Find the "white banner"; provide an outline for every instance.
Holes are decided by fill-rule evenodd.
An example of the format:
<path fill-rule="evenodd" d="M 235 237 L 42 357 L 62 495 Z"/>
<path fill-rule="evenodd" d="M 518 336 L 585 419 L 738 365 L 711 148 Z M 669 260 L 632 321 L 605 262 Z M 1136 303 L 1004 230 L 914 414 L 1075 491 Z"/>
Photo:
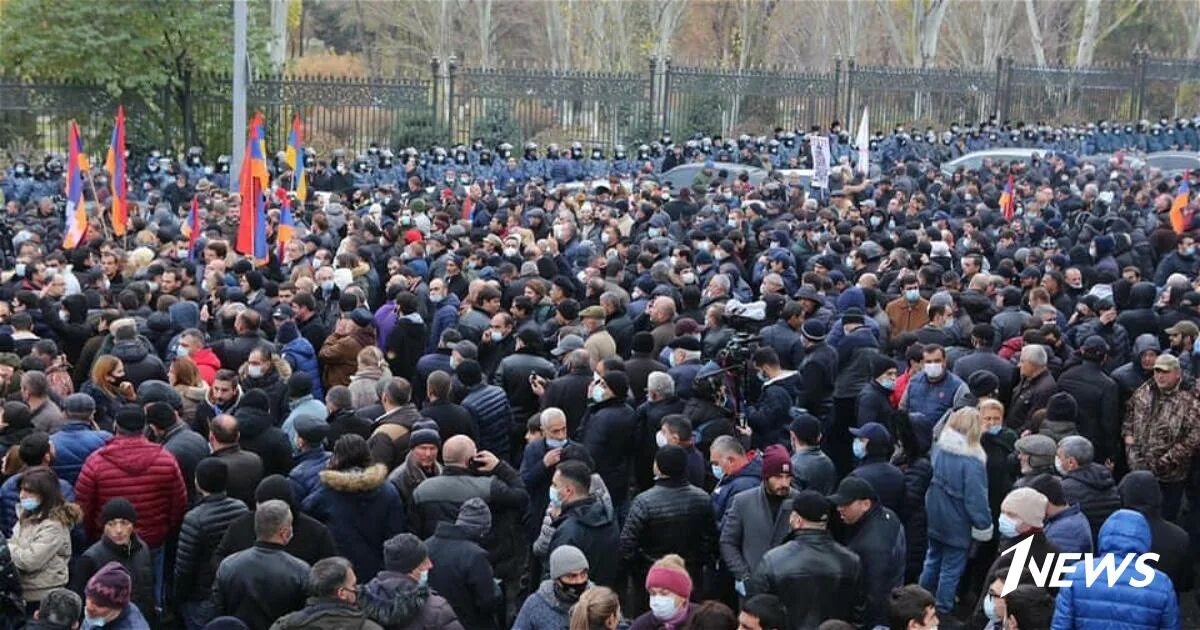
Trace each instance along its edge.
<path fill-rule="evenodd" d="M 810 145 L 813 162 L 813 170 L 812 187 L 824 189 L 828 188 L 831 162 L 830 143 L 827 135 L 812 135 L 810 139 Z"/>
<path fill-rule="evenodd" d="M 856 143 L 858 154 L 858 162 L 856 165 L 856 170 L 865 176 L 869 176 L 870 169 L 869 162 L 869 148 L 870 136 L 869 127 L 868 110 L 865 106 L 864 108 L 856 138 Z"/>

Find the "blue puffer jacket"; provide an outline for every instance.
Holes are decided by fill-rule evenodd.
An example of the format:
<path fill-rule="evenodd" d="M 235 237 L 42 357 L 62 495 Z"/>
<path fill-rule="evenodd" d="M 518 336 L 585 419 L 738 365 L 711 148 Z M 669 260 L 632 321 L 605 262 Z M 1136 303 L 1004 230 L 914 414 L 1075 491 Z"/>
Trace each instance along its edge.
<path fill-rule="evenodd" d="M 719 524 L 723 523 L 723 517 L 727 508 L 731 504 L 732 498 L 741 492 L 758 486 L 762 481 L 762 459 L 757 453 L 751 452 L 749 462 L 739 471 L 720 480 L 713 492 L 713 499 L 714 513 Z"/>
<path fill-rule="evenodd" d="M 1044 526 L 1045 537 L 1062 552 L 1091 553 L 1094 548 L 1092 535 L 1089 522 L 1082 512 L 1079 505 L 1075 504 L 1070 506 L 1053 517 L 1046 519 Z"/>
<path fill-rule="evenodd" d="M 321 379 L 321 370 L 318 363 L 317 356 L 310 342 L 304 337 L 300 336 L 286 343 L 281 349 L 281 353 L 291 366 L 294 371 L 303 371 L 311 376 L 313 388 L 312 392 L 313 398 L 322 402 L 325 394 Z"/>
<path fill-rule="evenodd" d="M 293 456 L 295 464 L 288 476 L 294 488 L 296 501 L 301 503 L 320 486 L 319 473 L 326 468 L 332 454 L 323 448 L 319 447 L 302 451 Z"/>
<path fill-rule="evenodd" d="M 964 385 L 963 381 L 957 376 L 951 372 L 947 372 L 940 382 L 932 383 L 922 371 L 910 379 L 901 406 L 911 413 L 920 413 L 925 417 L 936 421 L 952 408 L 957 393 Z"/>
<path fill-rule="evenodd" d="M 988 485 L 985 464 L 986 456 L 981 446 L 969 447 L 964 436 L 953 429 L 944 429 L 932 451 L 932 476 L 925 500 L 928 523 L 928 537 L 945 545 L 965 549 L 970 546 L 973 529 L 991 532 L 992 522 L 988 499 Z"/>
<path fill-rule="evenodd" d="M 513 421 L 511 408 L 505 391 L 497 386 L 480 384 L 470 389 L 461 402 L 462 406 L 468 410 L 476 421 L 479 428 L 479 449 L 489 451 L 502 460 L 507 461 L 509 456 L 509 436 Z"/>
<path fill-rule="evenodd" d="M 1069 588 L 1062 589 L 1058 592 L 1052 626 L 1053 630 L 1069 630 L 1082 627 L 1089 630 L 1128 629 L 1177 629 L 1182 626 L 1177 599 L 1170 579 L 1160 571 L 1154 570 L 1154 579 L 1150 584 L 1138 587 L 1132 586 L 1129 581 L 1143 578 L 1131 560 L 1114 585 L 1110 587 L 1107 572 L 1100 573 L 1101 577 L 1088 587 L 1084 578 L 1086 567 L 1077 567 Z M 1151 531 L 1145 518 L 1136 511 L 1123 509 L 1116 512 L 1106 520 L 1100 531 L 1099 549 L 1102 554 L 1114 554 L 1111 567 L 1119 566 L 1127 554 L 1142 554 L 1150 551 Z M 1102 558 L 1083 561 L 1094 567 L 1101 563 Z"/>
<path fill-rule="evenodd" d="M 55 452 L 52 467 L 61 480 L 73 485 L 78 477 L 87 457 L 108 442 L 112 435 L 105 431 L 93 430 L 90 424 L 72 421 L 63 425 L 49 437 Z"/>

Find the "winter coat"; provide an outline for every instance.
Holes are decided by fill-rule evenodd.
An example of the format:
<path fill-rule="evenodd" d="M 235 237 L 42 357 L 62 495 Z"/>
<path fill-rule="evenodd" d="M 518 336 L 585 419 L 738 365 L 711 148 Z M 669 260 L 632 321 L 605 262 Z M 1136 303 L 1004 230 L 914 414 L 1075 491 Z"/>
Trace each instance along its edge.
<path fill-rule="evenodd" d="M 323 523 L 300 511 L 299 504 L 289 501 L 293 517 L 293 537 L 284 549 L 287 553 L 312 565 L 321 559 L 339 555 L 330 531 Z M 254 546 L 256 539 L 254 531 L 254 513 L 250 512 L 233 519 L 213 554 L 212 564 L 215 568 L 225 558 L 243 550 L 249 549 Z"/>
<path fill-rule="evenodd" d="M 243 406 L 234 413 L 240 433 L 239 444 L 244 452 L 257 454 L 262 461 L 262 477 L 278 474 L 287 475 L 292 468 L 292 447 L 285 433 L 273 423 L 271 418 L 265 410 Z"/>
<path fill-rule="evenodd" d="M 406 530 L 404 507 L 396 487 L 387 481 L 388 469 L 382 464 L 374 464 L 367 468 L 355 468 L 347 470 L 325 470 L 319 473 L 321 485 L 302 502 L 302 510 L 329 526 L 330 532 L 335 532 L 339 553 L 351 561 L 355 568 L 356 575 L 362 575 L 364 580 L 370 580 L 383 568 L 381 550 L 385 541 Z"/>
<path fill-rule="evenodd" d="M 552 380 L 548 383 L 541 398 L 541 409 L 556 407 L 562 410 L 566 416 L 569 436 L 576 436 L 583 417 L 587 413 L 590 402 L 589 389 L 593 379 L 592 370 L 586 369 L 571 371 Z"/>
<path fill-rule="evenodd" d="M 932 476 L 925 500 L 928 523 L 928 537 L 945 545 L 965 549 L 969 547 L 974 529 L 991 534 L 993 520 L 990 512 L 987 491 L 986 456 L 981 447 L 969 447 L 964 436 L 956 431 L 947 429 L 942 431 L 932 451 Z"/>
<path fill-rule="evenodd" d="M 455 435 L 465 435 L 471 438 L 474 442 L 478 443 L 478 428 L 470 413 L 461 405 L 445 400 L 438 400 L 426 404 L 421 411 L 421 415 L 437 422 L 440 438 L 444 442 Z"/>
<path fill-rule="evenodd" d="M 757 403 L 749 408 L 746 414 L 747 423 L 752 430 L 751 443 L 752 447 L 761 449 L 773 444 L 787 444 L 789 440 L 787 427 L 790 422 L 790 410 L 794 405 L 802 390 L 802 380 L 798 372 L 784 371 L 773 378 L 764 382 L 761 394 Z"/>
<path fill-rule="evenodd" d="M 198 370 L 203 381 L 210 386 L 215 378 L 215 373 L 222 368 L 222 364 L 212 349 L 205 347 L 189 356 L 197 366 Z"/>
<path fill-rule="evenodd" d="M 1079 434 L 1089 439 L 1095 448 L 1094 460 L 1102 462 L 1117 456 L 1120 443 L 1122 412 L 1119 401 L 1119 391 L 1116 382 L 1106 374 L 1099 363 L 1085 360 L 1064 370 L 1057 380 L 1058 389 L 1072 395 L 1077 404 L 1076 426 Z"/>
<path fill-rule="evenodd" d="M 766 593 L 778 596 L 788 612 L 788 629 L 795 630 L 814 628 L 827 619 L 840 619 L 857 625 L 864 620 L 865 606 L 864 578 L 861 563 L 856 554 L 838 543 L 824 530 L 805 529 L 793 531 L 789 541 L 768 551 L 762 558 L 746 586 L 748 596 Z"/>
<path fill-rule="evenodd" d="M 1016 367 L 1012 364 L 999 356 L 990 349 L 978 349 L 955 360 L 952 369 L 953 373 L 965 382 L 973 372 L 983 370 L 991 373 L 996 376 L 999 382 L 998 393 L 998 399 L 1007 405 L 1011 399 L 1012 391 L 1019 377 Z"/>
<path fill-rule="evenodd" d="M 126 605 L 115 619 L 106 623 L 102 626 L 87 623 L 86 618 L 80 628 L 82 630 L 95 630 L 102 628 L 105 630 L 150 630 L 151 626 L 139 607 L 131 601 Z"/>
<path fill-rule="evenodd" d="M 27 468 L 7 478 L 0 487 L 0 527 L 4 536 L 11 537 L 13 529 L 18 519 L 17 509 L 20 499 L 20 486 L 23 475 L 29 469 Z M 60 478 L 58 482 L 66 502 L 75 502 L 74 486 Z"/>
<path fill-rule="evenodd" d="M 373 461 L 384 464 L 388 469 L 392 469 L 405 459 L 409 449 L 409 438 L 413 425 L 422 417 L 413 404 L 407 403 L 391 410 L 375 419 L 371 434 L 367 441 L 371 452 Z"/>
<path fill-rule="evenodd" d="M 91 396 L 95 404 L 95 410 L 93 417 L 95 424 L 102 429 L 110 429 L 114 427 L 116 409 L 127 401 L 119 397 L 108 393 L 89 380 L 82 385 L 80 392 Z"/>
<path fill-rule="evenodd" d="M 1061 483 L 1067 504 L 1077 504 L 1091 526 L 1093 539 L 1097 538 L 1101 527 L 1113 512 L 1121 508 L 1121 500 L 1111 473 L 1104 465 L 1093 462 L 1066 474 Z"/>
<path fill-rule="evenodd" d="M 390 571 L 383 571 L 368 583 L 361 587 L 358 604 L 365 614 L 388 630 L 464 630 L 450 604 L 442 597 L 428 587 L 417 583 L 411 576 Z"/>
<path fill-rule="evenodd" d="M 185 514 L 178 540 L 174 568 L 174 592 L 177 600 L 190 602 L 208 599 L 217 566 L 212 562 L 216 549 L 233 521 L 249 512 L 246 504 L 223 493 L 205 495 Z"/>
<path fill-rule="evenodd" d="M 411 382 L 415 379 L 417 362 L 423 354 L 424 348 L 428 340 L 429 329 L 420 318 L 419 314 L 401 315 L 386 338 L 386 351 L 385 355 L 392 374 L 397 377 L 403 377 Z"/>
<path fill-rule="evenodd" d="M 93 429 L 91 424 L 78 421 L 69 421 L 50 436 L 50 441 L 54 448 L 55 454 L 52 464 L 54 470 L 61 480 L 73 485 L 77 479 L 87 457 L 108 442 L 113 437 L 110 433 Z"/>
<path fill-rule="evenodd" d="M 201 381 L 199 386 L 192 386 L 177 384 L 173 387 L 180 396 L 182 401 L 182 407 L 179 411 L 180 419 L 190 427 L 196 426 L 197 410 L 206 407 L 209 387 L 207 383 Z"/>
<path fill-rule="evenodd" d="M 758 487 L 742 492 L 733 498 L 720 529 L 719 547 L 721 560 L 731 575 L 737 580 L 746 580 L 753 572 L 765 554 L 770 550 L 784 543 L 790 534 L 789 520 L 792 499 L 797 495 L 796 491 L 789 492 L 789 496 L 782 502 L 778 512 L 772 513 L 764 487 L 760 483 Z"/>
<path fill-rule="evenodd" d="M 940 418 L 953 407 L 954 400 L 960 389 L 966 387 L 964 381 L 952 373 L 946 373 L 941 380 L 935 383 L 930 381 L 923 371 L 910 378 L 900 406 L 911 413 L 920 413 L 927 418 L 936 419 Z"/>
<path fill-rule="evenodd" d="M 927 535 L 928 518 L 925 509 L 925 499 L 932 477 L 932 465 L 928 456 L 923 455 L 912 460 L 906 460 L 898 464 L 904 474 L 905 496 L 899 516 L 904 525 L 907 550 L 905 564 L 906 577 L 909 582 L 916 581 L 922 569 L 928 540 Z"/>
<path fill-rule="evenodd" d="M 1093 535 L 1088 520 L 1077 505 L 1072 504 L 1054 516 L 1045 519 L 1043 530 L 1047 539 L 1062 552 L 1089 553 L 1094 551 Z"/>
<path fill-rule="evenodd" d="M 374 333 L 372 329 L 358 329 L 350 335 L 342 335 L 334 332 L 326 338 L 318 354 L 323 370 L 323 383 L 327 388 L 339 385 L 349 385 L 351 377 L 357 369 L 357 355 L 364 348 L 369 347 L 375 344 Z"/>
<path fill-rule="evenodd" d="M 601 476 L 609 490 L 615 504 L 619 506 L 626 501 L 632 470 L 632 462 L 635 445 L 633 439 L 636 429 L 636 413 L 625 401 L 614 398 L 592 405 L 582 423 L 579 434 L 581 442 L 595 462 L 595 472 Z"/>
<path fill-rule="evenodd" d="M 725 476 L 718 482 L 712 493 L 714 512 L 718 525 L 722 527 L 724 516 L 734 497 L 742 492 L 759 486 L 762 481 L 762 457 L 756 452 L 752 451 L 747 453 L 748 461 L 741 469 Z"/>
<path fill-rule="evenodd" d="M 1194 454 L 1200 445 L 1200 394 L 1182 384 L 1170 392 L 1162 392 L 1154 381 L 1150 380 L 1137 389 L 1129 401 L 1122 432 L 1124 439 L 1132 441 L 1125 446 L 1130 470 L 1150 470 L 1160 482 L 1177 482 L 1187 478 Z"/>
<path fill-rule="evenodd" d="M 217 568 L 212 595 L 213 603 L 217 614 L 236 616 L 254 630 L 266 630 L 274 621 L 287 614 L 304 608 L 310 566 L 305 562 L 287 553 L 280 545 L 266 542 L 256 542 L 253 547 L 233 554 L 222 560 Z"/>
<path fill-rule="evenodd" d="M 304 608 L 283 617 L 270 626 L 270 630 L 383 630 L 382 626 L 368 618 L 358 607 L 336 599 L 309 597 Z"/>
<path fill-rule="evenodd" d="M 985 433 L 981 435 L 981 445 L 986 455 L 986 465 L 988 484 L 989 507 L 994 519 L 998 519 L 1000 511 L 1000 506 L 1004 498 L 1013 486 L 1011 458 L 1015 458 L 1014 454 L 1017 435 L 1010 429 L 1002 428 L 1000 432 L 995 434 Z"/>
<path fill-rule="evenodd" d="M 67 584 L 72 547 L 70 531 L 83 515 L 75 503 L 66 503 L 53 509 L 43 519 L 18 519 L 7 545 L 13 565 L 17 569 L 25 602 L 40 602 L 49 591 Z"/>
<path fill-rule="evenodd" d="M 294 445 L 297 436 L 294 423 L 302 416 L 324 420 L 328 417 L 328 411 L 325 405 L 313 396 L 309 395 L 298 399 L 290 399 L 288 403 L 288 411 L 281 428 L 287 436 L 289 445 Z"/>
<path fill-rule="evenodd" d="M 1127 308 L 1122 310 L 1118 316 L 1116 322 L 1125 328 L 1129 339 L 1134 339 L 1143 334 L 1159 334 L 1163 328 L 1159 320 L 1159 315 L 1154 309 L 1154 303 L 1157 298 L 1156 286 L 1152 283 L 1143 281 L 1135 284 L 1130 291 L 1130 302 Z M 1086 337 L 1079 341 L 1085 341 Z"/>
<path fill-rule="evenodd" d="M 782 368 L 786 370 L 793 370 L 798 369 L 803 360 L 805 354 L 802 336 L 782 319 L 775 323 L 762 329 L 759 334 L 762 338 L 762 344 L 775 349 Z"/>
<path fill-rule="evenodd" d="M 131 600 L 140 610 L 155 611 L 155 572 L 152 562 L 150 549 L 138 536 L 134 536 L 127 545 L 119 545 L 104 536 L 83 552 L 76 562 L 71 575 L 72 589 L 82 597 L 86 595 L 86 585 L 93 575 L 110 562 L 117 562 L 128 570 L 132 578 L 133 587 Z"/>
<path fill-rule="evenodd" d="M 160 440 L 163 447 L 174 456 L 179 466 L 189 493 L 189 505 L 195 494 L 194 484 L 196 467 L 201 460 L 209 455 L 209 445 L 207 440 L 192 430 L 184 422 L 178 422 L 167 431 Z"/>
<path fill-rule="evenodd" d="M 560 546 L 569 545 L 579 548 L 588 559 L 590 579 L 600 585 L 616 588 L 619 575 L 619 554 L 613 552 L 619 549 L 620 533 L 615 520 L 594 497 L 588 496 L 562 506 L 560 516 L 552 522 L 555 529 L 548 548 L 550 554 Z M 547 562 L 545 571 L 548 577 L 549 566 Z"/>
<path fill-rule="evenodd" d="M 139 516 L 135 532 L 152 548 L 157 549 L 180 527 L 187 505 L 187 491 L 177 460 L 164 447 L 150 442 L 142 436 L 118 435 L 87 458 L 75 486 L 77 501 L 83 513 L 84 523 L 91 538 L 98 539 L 101 531 L 100 514 L 104 505 L 112 498 L 124 497 L 132 503 Z"/>
<path fill-rule="evenodd" d="M 280 348 L 280 353 L 292 368 L 293 373 L 302 372 L 310 375 L 312 383 L 312 392 L 313 398 L 319 401 L 324 399 L 325 389 L 322 380 L 322 375 L 315 350 L 305 337 L 298 337 L 285 344 Z"/>
<path fill-rule="evenodd" d="M 1112 371 L 1132 358 L 1130 354 L 1131 342 L 1134 339 L 1121 324 L 1114 322 L 1108 325 L 1104 325 L 1097 319 L 1088 322 L 1080 326 L 1076 338 L 1080 340 L 1085 340 L 1089 337 L 1095 335 L 1100 336 L 1108 343 L 1109 351 L 1103 364 L 1105 371 Z"/>
<path fill-rule="evenodd" d="M 554 365 L 543 357 L 525 348 L 521 348 L 501 360 L 491 379 L 491 384 L 501 387 L 508 395 L 515 422 L 523 423 L 539 409 L 539 398 L 532 391 L 529 381 L 530 375 L 536 374 L 550 381 L 556 374 Z"/>
<path fill-rule="evenodd" d="M 889 428 L 893 427 L 893 418 L 895 410 L 890 401 L 891 391 L 884 389 L 877 381 L 872 380 L 860 391 L 856 403 L 856 412 L 855 421 L 859 427 L 867 423 L 875 422 Z"/>
<path fill-rule="evenodd" d="M 690 484 L 683 478 L 658 480 L 653 487 L 634 498 L 620 534 L 620 551 L 623 567 L 641 581 L 652 564 L 664 555 L 674 553 L 683 557 L 694 584 L 702 583 L 704 568 L 711 565 L 717 554 L 717 533 L 710 498 L 703 490 Z M 680 537 L 678 532 L 688 532 L 687 537 Z"/>
<path fill-rule="evenodd" d="M 1167 574 L 1178 593 L 1193 589 L 1194 577 L 1189 534 L 1180 526 L 1163 518 L 1161 512 L 1162 494 L 1158 483 L 1151 474 L 1144 470 L 1124 475 L 1118 487 L 1125 507 L 1139 512 L 1146 518 L 1151 530 L 1151 552 L 1159 554 L 1159 560 L 1151 565 Z"/>
<path fill-rule="evenodd" d="M 213 342 L 210 347 L 222 365 L 237 370 L 247 362 L 252 351 L 261 344 L 268 342 L 260 331 L 254 331 L 253 333 L 241 334 L 234 337 Z"/>
<path fill-rule="evenodd" d="M 833 494 L 838 477 L 832 460 L 821 450 L 820 446 L 810 446 L 796 451 L 790 458 L 793 474 L 792 486 L 797 490 L 812 489 L 824 495 Z"/>
<path fill-rule="evenodd" d="M 536 591 L 527 597 L 513 623 L 512 630 L 562 630 L 568 627 L 571 604 L 559 600 L 554 593 L 554 582 L 550 580 L 543 580 Z"/>
<path fill-rule="evenodd" d="M 507 393 L 502 389 L 493 385 L 479 384 L 469 389 L 460 403 L 474 418 L 479 429 L 479 437 L 478 446 L 479 450 L 488 450 L 502 460 L 509 461 L 510 449 L 510 435 L 513 425 L 513 416 Z"/>
<path fill-rule="evenodd" d="M 244 365 L 238 370 L 240 386 L 243 392 L 249 392 L 253 389 L 261 389 L 268 399 L 268 419 L 269 425 L 280 426 L 288 414 L 290 401 L 287 385 L 287 380 L 290 376 L 290 365 L 284 360 L 276 358 L 271 371 L 263 376 L 258 378 L 250 377 L 248 373 L 248 366 Z M 239 407 L 245 408 L 244 399 Z"/>
<path fill-rule="evenodd" d="M 1058 391 L 1055 381 L 1049 370 L 1045 370 L 1032 379 L 1022 378 L 1014 388 L 1011 403 L 1007 410 L 1004 422 L 1005 426 L 1019 433 L 1031 428 L 1032 416 L 1037 410 L 1045 408 L 1051 396 Z"/>
<path fill-rule="evenodd" d="M 1110 570 L 1121 563 L 1126 554 L 1142 554 L 1150 551 L 1151 543 L 1150 527 L 1142 515 L 1132 510 L 1119 510 L 1105 523 L 1100 532 L 1099 549 L 1100 554 L 1112 554 L 1116 558 L 1097 558 L 1080 560 L 1088 565 L 1078 568 L 1070 586 L 1060 590 L 1057 596 L 1051 629 L 1056 630 L 1068 630 L 1076 628 L 1120 629 L 1176 629 L 1181 627 L 1180 613 L 1176 596 L 1170 580 L 1163 572 L 1155 570 L 1153 580 L 1148 584 L 1133 586 L 1130 582 L 1143 577 L 1133 564 L 1129 562 L 1111 587 L 1108 579 L 1099 579 L 1089 585 L 1078 576 L 1081 570 L 1100 566 L 1103 561 L 1110 562 Z"/>
<path fill-rule="evenodd" d="M 214 450 L 210 457 L 218 458 L 227 465 L 228 481 L 226 492 L 230 497 L 237 499 L 248 505 L 255 505 L 254 493 L 259 483 L 264 478 L 262 458 L 255 453 L 242 449 L 240 445 L 234 445 Z"/>
<path fill-rule="evenodd" d="M 166 382 L 168 378 L 166 369 L 161 359 L 153 353 L 148 343 L 139 339 L 115 343 L 111 350 L 111 354 L 123 362 L 127 379 L 135 389 L 142 383 L 149 380 L 158 380 Z"/>
<path fill-rule="evenodd" d="M 294 488 L 297 501 L 302 502 L 320 486 L 319 473 L 325 470 L 332 454 L 319 445 L 318 446 L 306 449 L 296 454 L 293 459 L 294 465 L 288 476 Z"/>
<path fill-rule="evenodd" d="M 861 564 L 866 601 L 866 620 L 868 626 L 877 625 L 886 626 L 888 621 L 888 604 L 892 589 L 902 586 L 904 582 L 906 551 L 906 542 L 903 526 L 898 516 L 891 510 L 874 501 L 871 509 L 854 525 L 847 526 L 845 537 L 845 546 L 858 555 Z"/>
<path fill-rule="evenodd" d="M 449 603 L 457 615 L 461 624 L 468 630 L 486 630 L 494 627 L 494 617 L 497 608 L 501 603 L 499 590 L 493 581 L 493 571 L 486 551 L 472 535 L 452 523 L 444 522 L 438 524 L 435 535 L 426 541 L 429 557 L 433 564 L 428 577 L 429 586 Z"/>
<path fill-rule="evenodd" d="M 902 472 L 898 468 L 882 457 L 868 456 L 855 469 L 851 471 L 850 475 L 866 480 L 870 483 L 881 504 L 895 512 L 901 511 L 905 492 L 904 477 Z"/>

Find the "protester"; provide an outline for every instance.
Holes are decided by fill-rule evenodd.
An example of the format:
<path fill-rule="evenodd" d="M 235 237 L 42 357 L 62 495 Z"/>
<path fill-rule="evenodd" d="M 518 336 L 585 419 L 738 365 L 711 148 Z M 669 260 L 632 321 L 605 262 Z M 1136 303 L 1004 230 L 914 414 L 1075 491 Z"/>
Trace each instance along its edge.
<path fill-rule="evenodd" d="M 31 609 L 54 589 L 67 584 L 69 562 L 71 557 L 71 542 L 70 531 L 83 517 L 77 505 L 64 501 L 57 478 L 50 469 L 30 470 L 22 478 L 18 513 L 19 517 L 8 542 L 8 550 L 13 565 L 19 571 L 23 598 Z"/>

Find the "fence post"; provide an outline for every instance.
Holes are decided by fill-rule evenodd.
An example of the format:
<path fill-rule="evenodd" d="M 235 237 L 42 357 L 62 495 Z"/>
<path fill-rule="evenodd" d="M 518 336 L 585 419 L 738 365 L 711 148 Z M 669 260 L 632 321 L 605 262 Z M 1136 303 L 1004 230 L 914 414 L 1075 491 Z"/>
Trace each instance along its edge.
<path fill-rule="evenodd" d="M 844 103 L 846 108 L 845 110 L 844 119 L 850 120 L 855 107 L 854 98 L 854 79 L 856 64 L 854 57 L 852 55 L 847 62 L 846 70 L 845 91 Z"/>
<path fill-rule="evenodd" d="M 430 83 L 431 89 L 430 102 L 432 122 L 435 134 L 441 133 L 444 129 L 441 122 L 441 93 L 441 85 L 439 79 L 441 62 L 437 56 L 432 56 L 429 61 L 431 73 L 431 79 Z"/>
<path fill-rule="evenodd" d="M 835 63 L 833 83 L 833 107 L 831 120 L 838 118 L 838 114 L 841 110 L 840 106 L 841 102 L 842 66 L 842 60 L 839 53 L 835 58 Z M 843 119 L 845 123 L 843 128 L 850 129 L 850 120 L 848 117 Z"/>
<path fill-rule="evenodd" d="M 662 79 L 660 71 L 660 67 L 661 59 L 656 55 L 651 55 L 648 59 L 649 81 L 649 93 L 648 97 L 649 101 L 648 123 L 648 131 L 652 131 L 652 127 L 660 120 L 662 113 L 659 103 L 662 85 Z"/>
<path fill-rule="evenodd" d="M 1133 120 L 1141 120 L 1144 108 L 1145 80 L 1145 67 L 1148 54 L 1148 50 L 1140 45 L 1135 45 L 1132 56 L 1133 70 L 1133 90 L 1131 96 L 1133 116 Z"/>
<path fill-rule="evenodd" d="M 1010 119 L 1011 115 L 1010 109 L 1011 99 L 1013 64 L 1013 59 L 1001 57 L 998 61 L 998 84 L 999 94 L 998 119 L 1002 121 Z"/>
<path fill-rule="evenodd" d="M 456 96 L 455 91 L 456 76 L 458 65 L 458 60 L 453 54 L 447 61 L 445 81 L 446 85 L 445 108 L 445 128 L 449 134 L 449 138 L 448 142 L 452 145 L 456 143 L 457 134 L 459 130 L 457 128 L 457 119 L 455 105 L 455 100 Z"/>
<path fill-rule="evenodd" d="M 1006 116 L 1003 115 L 1001 102 L 1003 91 L 1003 69 L 1004 64 L 1002 55 L 998 55 L 995 61 L 993 93 L 992 115 L 996 116 L 997 120 L 1002 121 L 1006 120 Z"/>

